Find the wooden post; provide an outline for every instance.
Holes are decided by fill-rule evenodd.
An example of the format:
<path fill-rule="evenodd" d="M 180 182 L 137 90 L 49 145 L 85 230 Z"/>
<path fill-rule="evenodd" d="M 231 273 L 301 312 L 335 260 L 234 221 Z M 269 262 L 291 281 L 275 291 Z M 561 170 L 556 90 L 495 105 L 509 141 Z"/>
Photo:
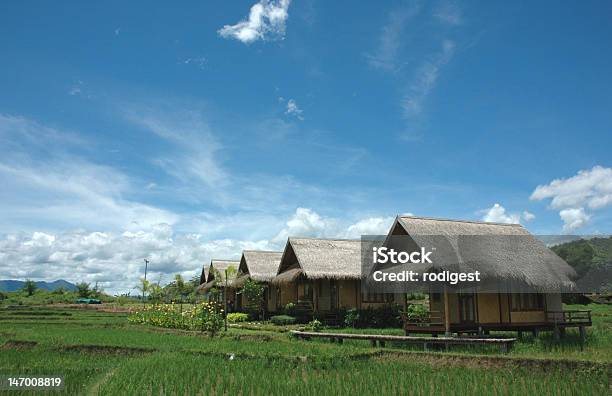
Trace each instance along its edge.
<path fill-rule="evenodd" d="M 581 340 L 581 343 L 584 344 L 586 338 L 586 334 L 585 327 L 583 326 L 579 326 L 579 332 Z"/>
<path fill-rule="evenodd" d="M 446 337 L 451 335 L 450 324 L 450 313 L 449 302 L 448 293 L 446 285 L 444 285 L 444 307 L 445 313 L 444 311 L 445 329 L 445 333 Z"/>

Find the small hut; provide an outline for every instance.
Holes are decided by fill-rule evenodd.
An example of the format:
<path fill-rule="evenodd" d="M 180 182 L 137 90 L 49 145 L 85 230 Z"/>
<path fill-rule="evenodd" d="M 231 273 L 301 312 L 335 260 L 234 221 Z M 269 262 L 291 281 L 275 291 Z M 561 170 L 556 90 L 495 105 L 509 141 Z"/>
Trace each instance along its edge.
<path fill-rule="evenodd" d="M 276 276 L 282 256 L 282 252 L 270 251 L 265 251 L 245 250 L 242 254 L 236 278 L 232 283 L 232 287 L 236 290 L 236 309 L 241 310 L 246 307 L 247 301 L 241 294 L 240 290 L 247 280 L 251 279 L 264 285 L 264 307 L 267 312 L 276 312 L 281 305 L 277 302 L 278 292 L 277 287 L 269 283 Z"/>
<path fill-rule="evenodd" d="M 283 253 L 277 276 L 272 280 L 272 284 L 279 288 L 277 301 L 282 307 L 288 303 L 311 304 L 313 312 L 321 314 L 332 313 L 341 308 L 347 309 L 354 308 L 380 307 L 392 303 L 404 304 L 404 300 L 400 295 L 377 293 L 362 293 L 361 286 L 361 240 L 289 237 Z"/>
<path fill-rule="evenodd" d="M 200 278 L 200 285 L 197 289 L 197 292 L 207 294 L 214 288 L 222 290 L 224 289 L 226 284 L 230 285 L 236 275 L 240 262 L 235 260 L 226 260 L 212 259 L 208 267 L 205 266 L 202 270 L 202 274 Z M 235 303 L 233 293 L 228 291 L 228 300 L 232 307 Z M 231 273 L 226 282 L 225 277 L 226 270 Z M 220 296 L 216 296 L 216 300 L 220 298 Z"/>
<path fill-rule="evenodd" d="M 477 270 L 482 274 L 483 282 L 472 287 L 455 287 L 444 285 L 442 290 L 429 291 L 430 316 L 426 321 L 421 318 L 415 322 L 405 321 L 405 332 L 443 333 L 500 330 L 537 331 L 543 329 L 562 333 L 566 327 L 579 327 L 583 335 L 585 326 L 591 326 L 590 313 L 581 311 L 572 313 L 562 310 L 561 291 L 572 289 L 573 282 L 570 278 L 576 274 L 571 267 L 519 224 L 508 224 L 403 216 L 397 216 L 385 242 L 388 246 L 400 240 L 404 246 L 393 246 L 406 251 L 416 247 L 431 247 L 451 253 L 444 257 L 454 257 L 448 262 L 436 263 L 435 271 L 454 271 Z M 428 265 L 409 265 L 418 273 L 432 271 Z"/>

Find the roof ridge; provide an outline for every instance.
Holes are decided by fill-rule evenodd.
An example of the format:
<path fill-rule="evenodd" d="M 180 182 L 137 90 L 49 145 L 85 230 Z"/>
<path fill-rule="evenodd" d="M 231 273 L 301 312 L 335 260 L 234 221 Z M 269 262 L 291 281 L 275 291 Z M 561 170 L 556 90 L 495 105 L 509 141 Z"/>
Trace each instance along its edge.
<path fill-rule="evenodd" d="M 306 239 L 311 240 L 332 241 L 342 241 L 355 242 L 359 242 L 362 240 L 360 239 L 356 239 L 336 238 L 325 238 L 309 237 L 295 236 L 292 236 L 288 237 L 289 240 L 294 239 Z"/>
<path fill-rule="evenodd" d="M 252 250 L 243 250 L 243 253 L 251 252 L 262 253 L 283 253 L 283 251 L 265 250 L 254 250 L 250 249 Z"/>
<path fill-rule="evenodd" d="M 487 225 L 498 225 L 505 226 L 520 227 L 525 228 L 519 223 L 510 223 L 492 222 L 472 220 L 455 219 L 418 216 L 398 215 L 399 218 L 417 219 L 437 221 L 453 222 L 462 223 L 482 224 Z"/>

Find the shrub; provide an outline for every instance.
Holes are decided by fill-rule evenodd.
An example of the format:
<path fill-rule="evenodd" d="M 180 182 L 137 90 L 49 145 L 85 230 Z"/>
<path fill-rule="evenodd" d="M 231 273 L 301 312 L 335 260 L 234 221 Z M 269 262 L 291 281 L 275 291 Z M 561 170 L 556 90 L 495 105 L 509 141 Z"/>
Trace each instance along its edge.
<path fill-rule="evenodd" d="M 377 308 L 373 308 L 369 307 L 364 309 L 348 309 L 344 318 L 344 322 L 346 326 L 359 328 L 370 327 L 380 328 L 389 327 L 399 327 L 401 323 L 400 305 L 387 305 Z"/>
<path fill-rule="evenodd" d="M 290 302 L 291 303 L 286 304 L 284 308 L 284 314 L 290 316 L 295 316 L 296 312 L 296 306 L 295 304 Z"/>
<path fill-rule="evenodd" d="M 344 322 L 345 325 L 349 327 L 356 327 L 359 322 L 360 318 L 358 309 L 353 308 L 348 310 L 347 311 L 345 315 Z"/>
<path fill-rule="evenodd" d="M 420 304 L 410 304 L 407 308 L 406 317 L 412 322 L 422 322 L 426 321 L 429 315 L 429 311 L 424 305 Z"/>
<path fill-rule="evenodd" d="M 229 313 L 227 316 L 227 321 L 230 323 L 246 322 L 249 318 L 249 315 L 245 313 Z"/>
<path fill-rule="evenodd" d="M 288 325 L 293 324 L 296 322 L 296 318 L 288 315 L 279 315 L 275 316 L 272 316 L 270 320 L 271 320 L 273 324 L 282 326 L 283 325 Z"/>
<path fill-rule="evenodd" d="M 310 330 L 315 332 L 320 331 L 322 327 L 322 323 L 319 320 L 315 319 L 308 323 L 306 327 Z"/>
<path fill-rule="evenodd" d="M 264 290 L 264 286 L 257 282 L 252 280 L 253 279 L 248 279 L 245 284 L 242 290 L 243 295 L 247 298 L 247 309 L 250 315 L 255 319 L 257 319 L 262 311 Z"/>
<path fill-rule="evenodd" d="M 8 298 L 8 297 L 5 293 L 1 292 L 0 293 L 0 301 L 2 301 Z"/>

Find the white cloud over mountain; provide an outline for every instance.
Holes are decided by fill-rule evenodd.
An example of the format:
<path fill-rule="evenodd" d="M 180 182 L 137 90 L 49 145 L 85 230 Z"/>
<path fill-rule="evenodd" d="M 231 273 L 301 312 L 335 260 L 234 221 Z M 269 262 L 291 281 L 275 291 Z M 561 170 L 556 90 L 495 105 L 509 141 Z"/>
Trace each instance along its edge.
<path fill-rule="evenodd" d="M 586 225 L 592 216 L 586 209 L 594 211 L 612 205 L 612 168 L 607 168 L 600 166 L 595 166 L 589 170 L 581 170 L 573 177 L 556 179 L 547 184 L 537 186 L 529 198 L 538 201 L 551 199 L 550 207 L 559 210 L 559 214 L 564 224 L 563 228 L 564 232 L 574 231 Z"/>

